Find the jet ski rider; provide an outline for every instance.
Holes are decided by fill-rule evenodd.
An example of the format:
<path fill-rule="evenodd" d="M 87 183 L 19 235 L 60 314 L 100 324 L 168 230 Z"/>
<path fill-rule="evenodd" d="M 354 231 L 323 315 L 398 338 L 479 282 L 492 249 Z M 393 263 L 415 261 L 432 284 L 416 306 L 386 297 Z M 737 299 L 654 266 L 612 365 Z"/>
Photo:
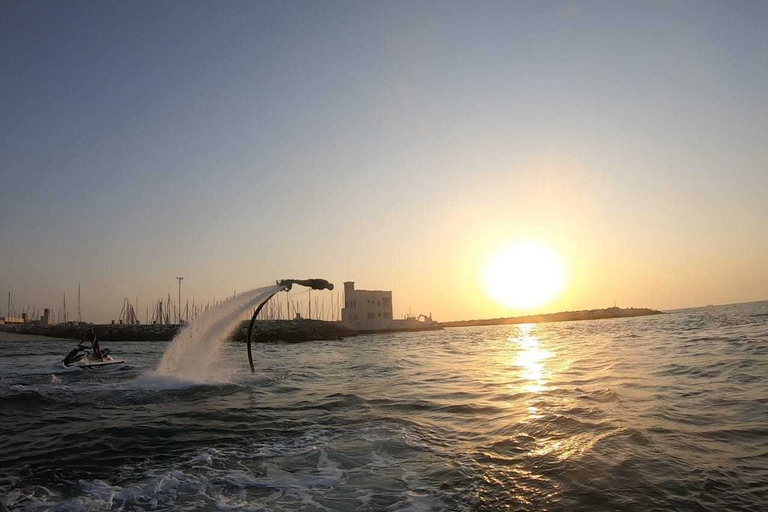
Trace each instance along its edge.
<path fill-rule="evenodd" d="M 104 356 L 99 344 L 97 337 L 93 328 L 88 330 L 88 337 L 92 347 L 94 357 L 98 357 L 99 360 L 103 360 Z"/>

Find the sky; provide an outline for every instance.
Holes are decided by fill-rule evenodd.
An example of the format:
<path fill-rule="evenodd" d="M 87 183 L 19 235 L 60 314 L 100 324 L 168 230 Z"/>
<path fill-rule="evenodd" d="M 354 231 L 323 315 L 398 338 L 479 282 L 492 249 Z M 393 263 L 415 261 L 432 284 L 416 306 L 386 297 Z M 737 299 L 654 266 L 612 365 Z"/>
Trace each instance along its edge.
<path fill-rule="evenodd" d="M 708 1 L 584 2 L 254 2 L 43 2 L 6 0 L 0 4 L 0 294 L 12 293 L 14 305 L 59 308 L 64 291 L 71 311 L 80 283 L 84 320 L 105 321 L 118 317 L 124 298 L 139 299 L 140 317 L 149 302 L 177 292 L 175 276 L 184 276 L 182 300 L 218 298 L 284 278 L 324 277 L 337 284 L 355 280 L 357 288 L 392 289 L 395 315 L 429 313 L 438 321 L 533 313 L 501 304 L 487 293 L 483 272 L 492 254 L 511 242 L 528 239 L 551 248 L 562 260 L 566 277 L 562 292 L 534 312 L 625 306 L 665 309 L 768 299 L 768 2 Z"/>

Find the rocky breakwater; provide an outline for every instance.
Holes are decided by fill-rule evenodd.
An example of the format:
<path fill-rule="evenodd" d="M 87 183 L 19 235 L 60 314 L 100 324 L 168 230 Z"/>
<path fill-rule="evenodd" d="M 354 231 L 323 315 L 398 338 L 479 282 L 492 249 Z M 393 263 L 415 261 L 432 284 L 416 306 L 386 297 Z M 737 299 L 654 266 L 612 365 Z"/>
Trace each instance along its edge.
<path fill-rule="evenodd" d="M 493 325 L 537 323 L 557 322 L 625 318 L 664 314 L 660 311 L 646 308 L 626 308 L 610 307 L 612 308 L 560 312 L 540 315 L 536 315 L 487 319 L 444 322 L 440 323 L 444 327 L 459 327 Z"/>
<path fill-rule="evenodd" d="M 322 340 L 334 340 L 357 335 L 358 334 L 339 322 L 333 322 L 303 319 L 301 320 L 279 320 L 257 321 L 254 326 L 253 341 L 257 343 L 276 343 L 280 342 L 293 343 Z M 247 341 L 247 332 L 249 321 L 244 321 L 230 336 L 230 340 L 243 342 Z"/>
<path fill-rule="evenodd" d="M 68 323 L 49 326 L 42 326 L 34 324 L 2 325 L 2 330 L 11 333 L 81 340 L 87 339 L 88 329 L 93 329 L 100 341 L 171 341 L 184 326 L 176 324 L 155 324 L 141 325 Z M 357 334 L 338 322 L 303 320 L 294 320 L 256 321 L 253 342 L 262 343 L 286 342 L 291 343 L 320 340 L 334 340 Z M 245 342 L 249 320 L 245 320 L 230 334 L 230 340 Z"/>
<path fill-rule="evenodd" d="M 8 326 L 3 326 L 5 331 L 14 333 L 80 340 L 87 339 L 89 329 L 93 329 L 100 341 L 164 341 L 171 340 L 180 330 L 181 326 L 177 324 L 152 324 L 144 325 L 110 324 L 67 323 L 48 326 L 42 326 L 34 324 L 23 324 Z"/>

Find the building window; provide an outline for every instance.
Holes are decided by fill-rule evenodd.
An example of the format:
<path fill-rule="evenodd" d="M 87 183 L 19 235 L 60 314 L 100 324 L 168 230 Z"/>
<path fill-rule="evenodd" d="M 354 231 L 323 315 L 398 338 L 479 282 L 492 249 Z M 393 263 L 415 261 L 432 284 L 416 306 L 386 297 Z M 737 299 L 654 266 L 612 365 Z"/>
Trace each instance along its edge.
<path fill-rule="evenodd" d="M 378 313 L 377 316 L 380 317 L 381 317 L 381 313 Z"/>
<path fill-rule="evenodd" d="M 387 306 L 390 304 L 390 299 L 388 298 L 384 298 L 383 301 L 384 305 Z"/>
<path fill-rule="evenodd" d="M 349 308 L 349 306 L 347 302 L 345 300 L 345 308 Z"/>
<path fill-rule="evenodd" d="M 386 312 L 384 314 L 384 318 L 390 318 L 390 313 Z"/>
<path fill-rule="evenodd" d="M 381 307 L 381 302 L 379 299 L 378 304 L 378 306 Z"/>
<path fill-rule="evenodd" d="M 368 319 L 374 319 L 375 317 L 374 313 L 368 313 L 367 315 Z"/>

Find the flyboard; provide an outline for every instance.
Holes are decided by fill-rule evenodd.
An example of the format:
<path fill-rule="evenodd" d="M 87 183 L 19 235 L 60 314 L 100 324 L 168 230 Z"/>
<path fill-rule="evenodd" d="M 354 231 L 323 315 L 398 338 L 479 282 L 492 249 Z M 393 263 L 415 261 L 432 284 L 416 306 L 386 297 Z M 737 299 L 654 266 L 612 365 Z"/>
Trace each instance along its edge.
<path fill-rule="evenodd" d="M 318 290 L 333 290 L 335 285 L 324 279 L 286 279 L 277 281 L 276 284 L 279 288 L 258 305 L 253 314 L 247 332 L 247 352 L 251 373 L 255 373 L 255 368 L 252 353 L 252 336 L 255 322 L 258 315 L 266 303 L 276 294 L 281 291 L 290 291 L 294 284 L 305 286 L 311 289 Z"/>

